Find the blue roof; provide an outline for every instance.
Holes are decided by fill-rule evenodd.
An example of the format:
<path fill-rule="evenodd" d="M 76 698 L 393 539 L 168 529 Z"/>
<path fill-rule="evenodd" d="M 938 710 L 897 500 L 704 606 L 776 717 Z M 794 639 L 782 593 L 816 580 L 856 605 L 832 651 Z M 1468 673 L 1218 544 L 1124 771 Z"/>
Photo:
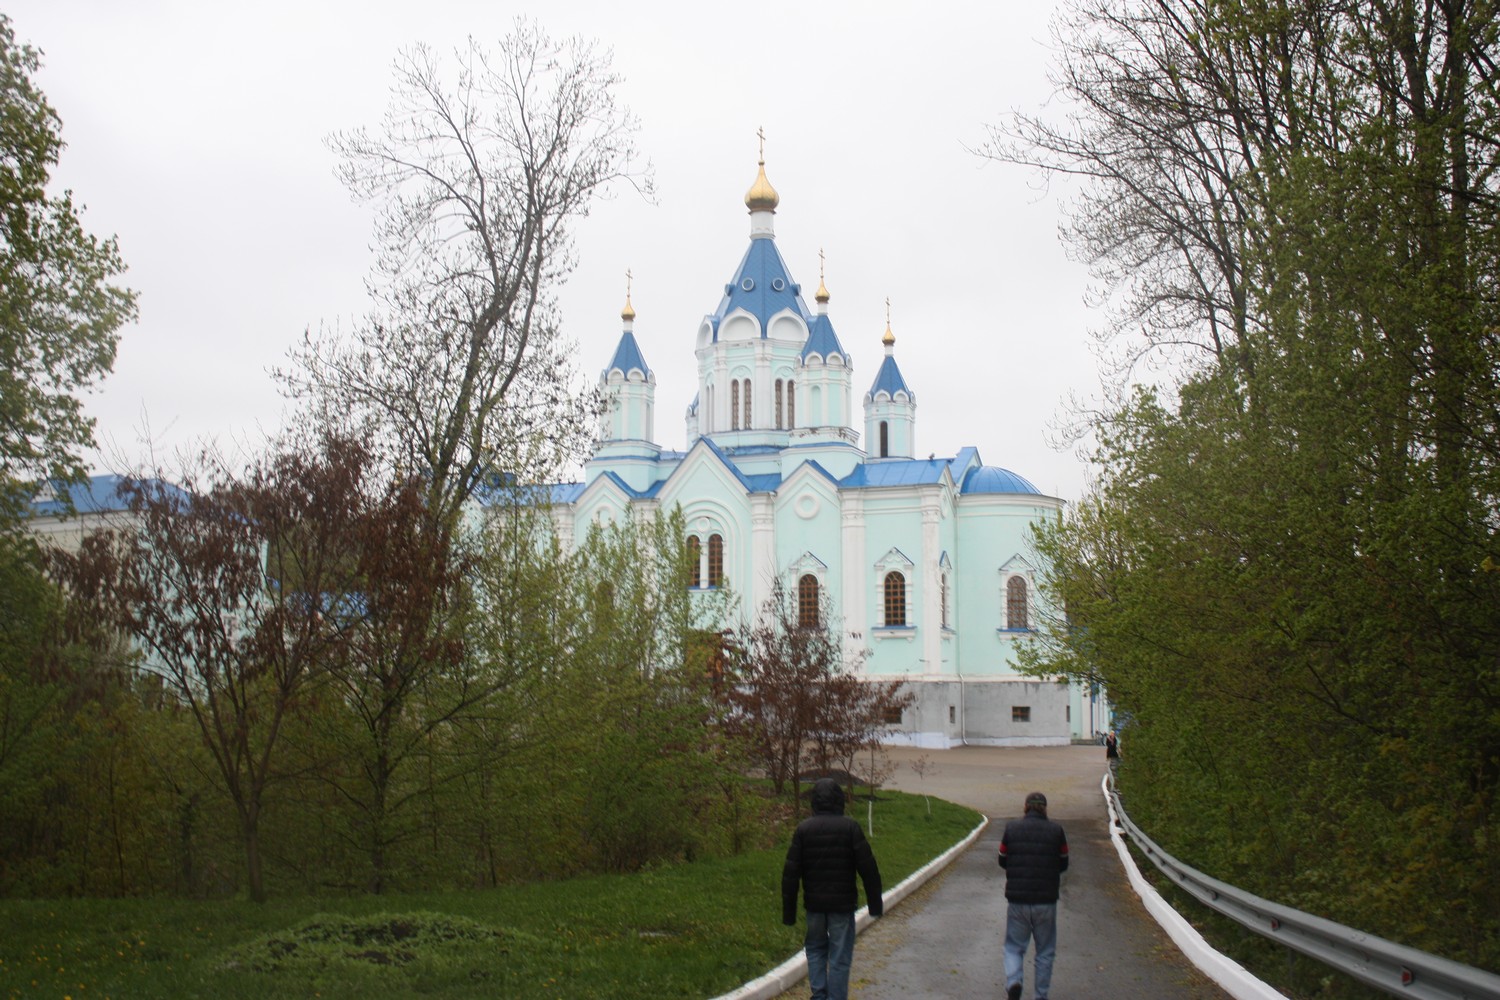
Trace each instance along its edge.
<path fill-rule="evenodd" d="M 606 369 L 606 373 L 617 370 L 627 376 L 631 370 L 638 370 L 647 377 L 651 374 L 632 331 L 626 330 L 622 335 L 613 358 Z"/>
<path fill-rule="evenodd" d="M 100 475 L 91 477 L 84 483 L 51 483 L 55 499 L 33 501 L 29 507 L 33 516 L 60 516 L 70 512 L 85 513 L 117 512 L 129 509 L 129 503 L 120 493 L 120 487 L 127 481 L 126 477 L 115 475 Z"/>
<path fill-rule="evenodd" d="M 930 484 L 940 482 L 943 472 L 948 466 L 948 459 L 907 459 L 903 460 L 884 460 L 861 464 L 840 482 L 840 487 L 873 487 Z"/>
<path fill-rule="evenodd" d="M 1040 495 L 1040 491 L 1031 483 L 1022 476 L 1003 468 L 992 466 L 982 466 L 971 471 L 962 482 L 961 494 L 992 494 L 1019 493 Z"/>
<path fill-rule="evenodd" d="M 774 491 L 780 482 L 780 477 L 777 473 L 748 476 L 740 470 L 726 450 L 707 436 L 699 438 L 697 442 L 702 444 L 718 457 L 728 471 L 735 476 L 748 492 L 763 492 Z"/>
<path fill-rule="evenodd" d="M 871 397 L 885 391 L 893 399 L 898 392 L 904 392 L 911 399 L 915 398 L 914 394 L 907 385 L 892 354 L 887 354 L 883 360 L 870 391 Z"/>
<path fill-rule="evenodd" d="M 773 239 L 767 238 L 754 238 L 731 280 L 725 287 L 725 293 L 714 313 L 710 316 L 716 340 L 722 319 L 737 309 L 744 309 L 760 321 L 762 339 L 768 335 L 767 327 L 771 317 L 787 309 L 792 309 L 806 321 L 810 322 L 812 318 L 800 296 L 800 286 L 793 282 Z"/>
<path fill-rule="evenodd" d="M 779 487 L 782 481 L 780 473 L 767 473 L 765 474 L 741 475 L 742 479 L 746 484 L 750 492 L 775 492 Z"/>
<path fill-rule="evenodd" d="M 818 314 L 812 319 L 808 338 L 801 353 L 801 358 L 805 360 L 811 354 L 819 355 L 826 361 L 830 355 L 837 354 L 846 359 L 848 358 L 834 330 L 830 318 L 825 314 Z"/>

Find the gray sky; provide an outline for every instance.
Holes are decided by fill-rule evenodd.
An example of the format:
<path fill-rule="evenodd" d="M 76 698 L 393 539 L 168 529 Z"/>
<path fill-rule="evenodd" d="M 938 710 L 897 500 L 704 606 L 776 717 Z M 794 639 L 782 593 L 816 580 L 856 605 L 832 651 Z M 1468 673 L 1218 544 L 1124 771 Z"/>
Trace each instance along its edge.
<path fill-rule="evenodd" d="M 742 197 L 755 178 L 758 127 L 766 129 L 766 173 L 780 195 L 776 241 L 796 280 L 815 289 L 822 247 L 833 323 L 855 363 L 855 388 L 862 393 L 876 376 L 889 296 L 897 359 L 917 398 L 917 452 L 950 455 L 964 445 L 1069 501 L 1082 494 L 1085 464 L 1047 445 L 1048 432 L 1069 393 L 1091 397 L 1098 381 L 1086 331 L 1101 318 L 1083 307 L 1087 274 L 1066 258 L 1058 240 L 1059 192 L 1044 195 L 1028 170 L 989 163 L 969 152 L 1006 109 L 1034 110 L 1046 102 L 1050 3 L 778 3 L 460 2 L 266 3 L 16 0 L 6 5 L 18 37 L 45 51 L 39 82 L 62 118 L 66 150 L 53 180 L 76 191 L 90 232 L 117 235 L 142 314 L 122 335 L 115 372 L 89 401 L 105 451 L 101 467 L 169 455 L 204 438 L 252 444 L 278 425 L 286 405 L 268 374 L 308 326 L 351 321 L 364 312 L 372 207 L 353 204 L 334 177 L 335 158 L 322 141 L 332 131 L 379 123 L 397 49 L 420 40 L 446 53 L 468 35 L 498 41 L 518 14 L 532 15 L 554 37 L 583 33 L 611 48 L 624 84 L 617 96 L 641 118 L 640 146 L 656 168 L 657 205 L 623 188 L 576 228 L 579 266 L 561 295 L 565 325 L 591 378 L 608 362 L 619 336 L 627 267 L 634 273 L 635 334 L 657 378 L 656 438 L 668 448 L 685 445 L 682 414 L 697 388 L 692 339 L 747 247 L 749 223 Z"/>

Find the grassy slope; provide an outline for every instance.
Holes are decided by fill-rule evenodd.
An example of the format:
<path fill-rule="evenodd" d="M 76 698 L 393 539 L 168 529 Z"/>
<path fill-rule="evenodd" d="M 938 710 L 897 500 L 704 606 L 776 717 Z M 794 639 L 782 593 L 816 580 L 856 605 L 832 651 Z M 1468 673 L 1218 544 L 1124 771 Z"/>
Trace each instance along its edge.
<path fill-rule="evenodd" d="M 782 847 L 732 858 L 664 868 L 628 876 L 604 876 L 475 892 L 275 899 L 260 907 L 245 901 L 119 900 L 0 901 L 0 997 L 296 997 L 361 998 L 409 996 L 442 997 L 694 998 L 720 994 L 776 965 L 800 949 L 801 929 L 779 924 Z M 873 843 L 886 886 L 894 885 L 965 835 L 979 819 L 973 811 L 932 799 L 930 819 L 923 798 L 891 792 L 875 803 Z M 859 802 L 852 813 L 864 824 L 867 804 Z"/>

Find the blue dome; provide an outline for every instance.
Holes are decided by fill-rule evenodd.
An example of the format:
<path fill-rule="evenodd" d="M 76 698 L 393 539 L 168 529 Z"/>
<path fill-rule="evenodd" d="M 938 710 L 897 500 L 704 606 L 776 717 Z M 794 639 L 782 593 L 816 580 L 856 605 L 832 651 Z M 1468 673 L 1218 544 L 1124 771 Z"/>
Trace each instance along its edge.
<path fill-rule="evenodd" d="M 1040 495 L 1040 491 L 1031 483 L 1023 477 L 1003 468 L 991 466 L 982 466 L 973 470 L 966 476 L 960 493 L 967 494 L 1002 494 L 1023 493 Z"/>

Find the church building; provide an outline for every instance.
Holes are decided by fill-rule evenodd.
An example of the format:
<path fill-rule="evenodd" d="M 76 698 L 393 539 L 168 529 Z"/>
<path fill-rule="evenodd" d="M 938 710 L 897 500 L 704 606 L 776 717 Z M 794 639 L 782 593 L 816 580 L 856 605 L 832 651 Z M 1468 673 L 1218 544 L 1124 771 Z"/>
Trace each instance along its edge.
<path fill-rule="evenodd" d="M 749 246 L 691 341 L 697 361 L 697 390 L 685 412 L 685 451 L 667 450 L 656 442 L 656 379 L 634 331 L 636 315 L 627 292 L 619 342 L 600 379 L 605 405 L 599 440 L 581 481 L 554 489 L 554 516 L 565 545 L 581 537 L 588 524 L 681 507 L 699 563 L 694 588 L 730 588 L 736 621 L 751 622 L 779 579 L 804 620 L 817 621 L 820 607 L 840 632 L 862 677 L 904 680 L 917 699 L 898 719 L 888 719 L 887 741 L 921 746 L 1057 744 L 1094 736 L 1099 724 L 1088 691 L 1016 673 L 1016 645 L 1029 636 L 1040 611 L 1031 525 L 1057 517 L 1064 504 L 1008 469 L 985 464 L 974 447 L 960 447 L 948 457 L 916 457 L 917 393 L 902 374 L 888 317 L 873 377 L 858 390 L 853 359 L 835 329 L 822 274 L 810 308 L 776 244 L 773 222 L 780 198 L 766 177 L 764 159 L 745 200 L 750 219 Z"/>

